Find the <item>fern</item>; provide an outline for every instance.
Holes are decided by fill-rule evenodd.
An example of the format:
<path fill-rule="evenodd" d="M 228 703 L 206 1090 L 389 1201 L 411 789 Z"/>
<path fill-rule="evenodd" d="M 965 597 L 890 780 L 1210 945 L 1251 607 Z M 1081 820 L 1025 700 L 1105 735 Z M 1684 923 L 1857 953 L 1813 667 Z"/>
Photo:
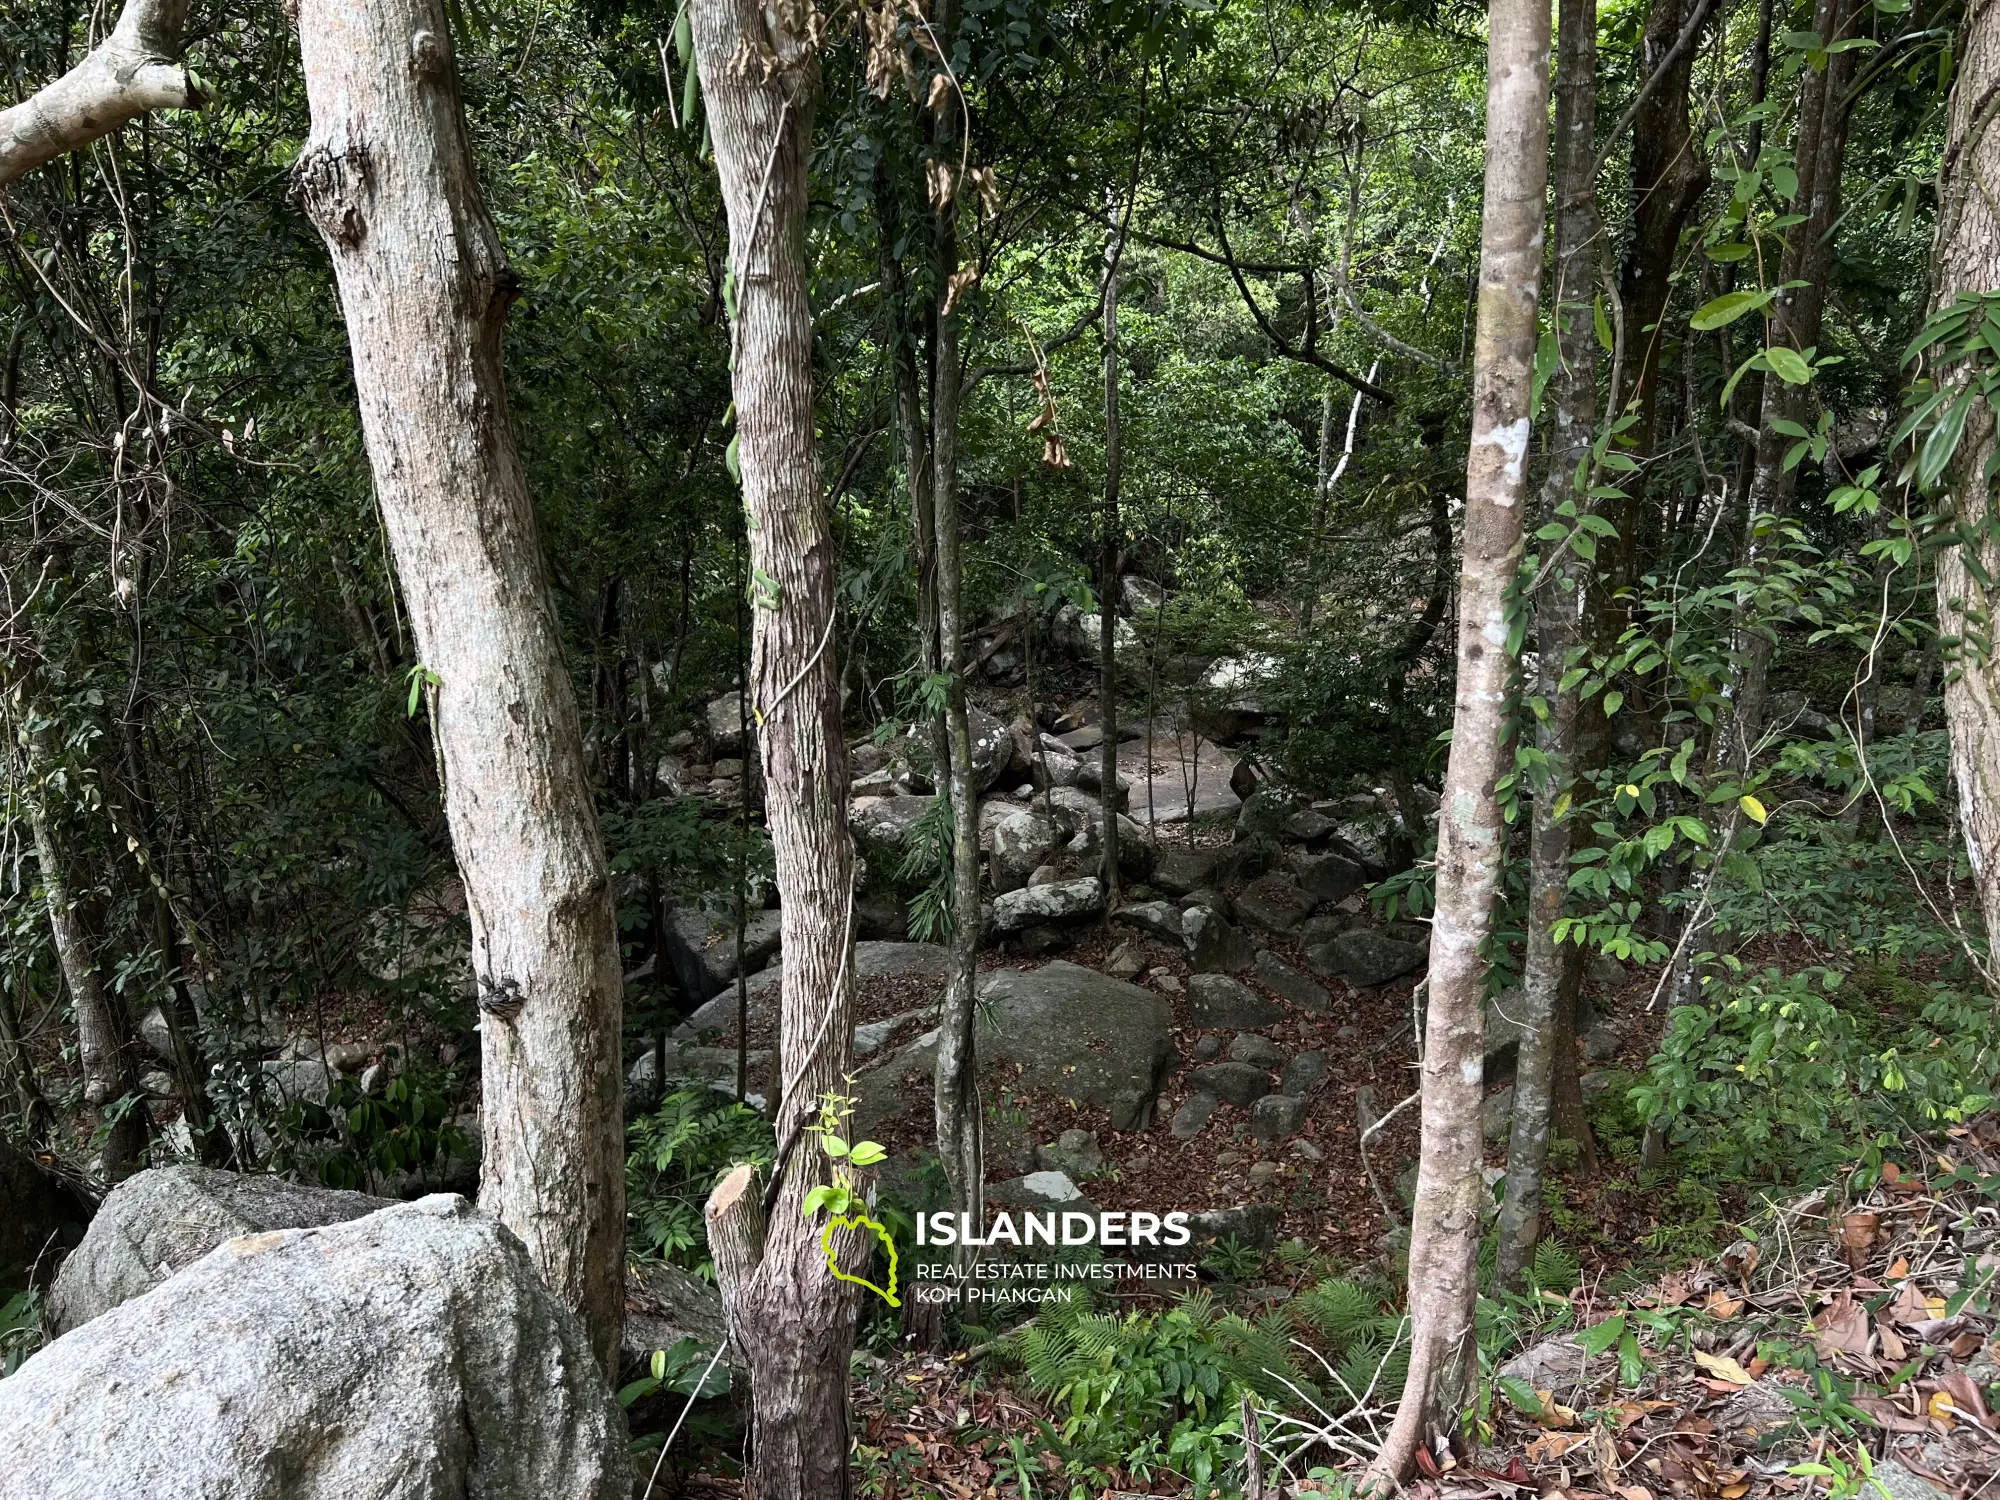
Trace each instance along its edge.
<path fill-rule="evenodd" d="M 1379 1301 L 1372 1291 L 1353 1282 L 1329 1278 L 1298 1296 L 1291 1305 L 1337 1349 L 1343 1349 L 1359 1334 L 1373 1327 L 1380 1315 Z"/>
<path fill-rule="evenodd" d="M 1557 1292 L 1570 1292 L 1580 1285 L 1581 1260 L 1553 1238 L 1546 1238 L 1537 1243 L 1531 1274 L 1535 1285 L 1540 1289 Z"/>

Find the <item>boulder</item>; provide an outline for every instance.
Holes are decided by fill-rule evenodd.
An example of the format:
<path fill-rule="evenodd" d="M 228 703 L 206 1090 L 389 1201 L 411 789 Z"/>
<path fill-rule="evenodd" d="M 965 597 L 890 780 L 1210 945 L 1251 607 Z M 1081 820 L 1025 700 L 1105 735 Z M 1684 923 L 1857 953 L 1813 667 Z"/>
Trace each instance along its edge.
<path fill-rule="evenodd" d="M 1307 950 L 1305 957 L 1320 972 L 1333 977 L 1343 977 L 1363 988 L 1382 984 L 1422 967 L 1428 956 L 1428 946 L 1400 940 L 1369 928 L 1356 928 L 1336 936 L 1330 941 Z"/>
<path fill-rule="evenodd" d="M 0 1137 L 0 1203 L 7 1207 L 0 1215 L 0 1286 L 17 1287 L 25 1283 L 16 1276 L 34 1267 L 38 1284 L 43 1282 L 58 1253 L 82 1239 L 93 1214 L 90 1200 L 79 1187 L 46 1170 L 40 1162 Z"/>
<path fill-rule="evenodd" d="M 672 1349 L 684 1339 L 692 1339 L 700 1350 L 703 1363 L 728 1339 L 726 1317 L 719 1290 L 706 1279 L 664 1262 L 628 1261 L 625 1286 L 625 1317 L 621 1346 L 621 1376 L 639 1377 L 655 1352 Z M 724 1367 L 748 1377 L 739 1355 L 725 1352 Z"/>
<path fill-rule="evenodd" d="M 1183 939 L 1183 914 L 1178 908 L 1162 899 L 1123 906 L 1113 914 L 1112 920 L 1170 940 L 1179 941 Z"/>
<path fill-rule="evenodd" d="M 928 810 L 935 798 L 929 796 L 884 795 L 855 797 L 850 804 L 850 825 L 863 853 L 871 859 L 883 859 L 891 869 L 904 851 L 909 830 Z"/>
<path fill-rule="evenodd" d="M 1152 878 L 1153 884 L 1173 895 L 1187 895 L 1216 883 L 1220 860 L 1217 852 L 1208 850 L 1173 850 L 1162 855 L 1157 862 Z"/>
<path fill-rule="evenodd" d="M 704 972 L 698 1000 L 705 1000 L 733 981 L 738 971 L 733 911 L 712 913 L 698 908 L 681 908 L 672 913 L 671 921 L 676 937 L 683 943 Z M 781 914 L 778 910 L 759 908 L 745 912 L 743 961 L 745 972 L 754 974 L 766 966 L 779 952 L 781 943 Z"/>
<path fill-rule="evenodd" d="M 704 711 L 708 737 L 714 757 L 741 757 L 745 748 L 744 724 L 750 725 L 753 746 L 756 720 L 755 714 L 746 714 L 739 693 L 729 693 L 710 701 Z"/>
<path fill-rule="evenodd" d="M 108 1195 L 78 1247 L 65 1259 L 48 1296 L 49 1319 L 56 1332 L 65 1333 L 150 1290 L 234 1236 L 286 1229 L 319 1227 L 351 1221 L 388 1206 L 387 1200 L 264 1176 L 240 1174 L 194 1166 L 173 1166 L 142 1171 L 123 1181 Z"/>
<path fill-rule="evenodd" d="M 1320 811 L 1309 806 L 1295 814 L 1287 823 L 1284 831 L 1286 838 L 1304 843 L 1314 843 L 1329 837 L 1335 829 L 1335 821 Z"/>
<path fill-rule="evenodd" d="M 1198 973 L 1189 980 L 1189 1003 L 1194 1025 L 1197 1030 L 1221 1029 L 1242 1030 L 1271 1025 L 1285 1017 L 1283 1007 L 1253 991 L 1228 975 L 1212 973 Z"/>
<path fill-rule="evenodd" d="M 967 712 L 971 751 L 971 762 L 975 791 L 984 791 L 994 785 L 1009 768 L 1014 758 L 1014 742 L 1007 726 L 994 716 L 974 706 L 969 706 Z"/>
<path fill-rule="evenodd" d="M 1285 1054 L 1273 1041 L 1255 1032 L 1241 1032 L 1233 1039 L 1228 1049 L 1231 1060 L 1244 1062 L 1269 1071 L 1282 1067 L 1285 1061 Z"/>
<path fill-rule="evenodd" d="M 1271 1082 L 1265 1070 L 1245 1062 L 1230 1061 L 1211 1064 L 1194 1070 L 1189 1076 L 1190 1085 L 1202 1093 L 1211 1094 L 1239 1107 L 1247 1107 L 1270 1092 Z"/>
<path fill-rule="evenodd" d="M 1207 1126 L 1220 1102 L 1213 1093 L 1197 1092 L 1188 1097 L 1174 1114 L 1170 1124 L 1170 1133 L 1177 1140 L 1193 1139 Z"/>
<path fill-rule="evenodd" d="M 1366 872 L 1359 863 L 1337 852 L 1316 853 L 1294 849 L 1286 862 L 1302 890 L 1319 902 L 1336 902 L 1361 889 L 1367 882 Z"/>
<path fill-rule="evenodd" d="M 1305 1096 L 1325 1080 L 1329 1073 L 1329 1066 L 1324 1053 L 1316 1050 L 1309 1050 L 1298 1054 L 1286 1065 L 1281 1076 L 1280 1092 L 1293 1096 Z M 1362 1129 L 1374 1122 L 1372 1115 Z M 1361 1101 L 1357 1090 L 1357 1107 Z"/>
<path fill-rule="evenodd" d="M 990 930 L 997 935 L 1018 932 L 1033 926 L 1067 921 L 1101 912 L 1104 905 L 1104 890 L 1095 876 L 1038 887 L 1026 887 L 1001 894 L 993 903 Z"/>
<path fill-rule="evenodd" d="M 1113 1130 L 1143 1129 L 1173 1056 L 1171 1003 L 1154 992 L 1060 959 L 1031 971 L 1005 970 L 985 976 L 979 990 L 981 1068 L 993 1068 L 990 1078 L 1014 1077 L 1012 1087 L 1059 1096 L 1108 1109 Z M 914 1072 L 928 1079 L 935 1065 L 936 1034 L 931 1032 L 858 1081 L 857 1127 L 881 1120 L 902 1106 L 900 1081 Z"/>
<path fill-rule="evenodd" d="M 1294 934 L 1311 914 L 1317 902 L 1286 874 L 1271 873 L 1253 880 L 1234 898 L 1239 918 L 1280 936 Z"/>
<path fill-rule="evenodd" d="M 1247 839 L 1275 840 L 1284 833 L 1289 822 L 1301 809 L 1299 797 L 1287 789 L 1265 785 L 1252 792 L 1244 802 L 1239 812 L 1237 824 L 1237 837 Z"/>
<path fill-rule="evenodd" d="M 1198 904 L 1187 907 L 1182 914 L 1182 937 L 1190 955 L 1192 968 L 1201 973 L 1239 972 L 1250 968 L 1255 960 L 1255 948 L 1212 906 Z"/>
<path fill-rule="evenodd" d="M 1511 1357 L 1498 1368 L 1497 1377 L 1519 1381 L 1531 1389 L 1551 1391 L 1556 1401 L 1573 1406 L 1619 1372 L 1616 1354 L 1588 1356 L 1575 1333 L 1565 1333 L 1541 1342 Z"/>
<path fill-rule="evenodd" d="M 1078 757 L 1065 749 L 1051 748 L 1044 743 L 1038 749 L 1030 763 L 1029 775 L 1037 790 L 1045 788 L 1071 788 L 1076 785 L 1082 762 Z"/>
<path fill-rule="evenodd" d="M 1278 1208 L 1271 1204 L 1247 1204 L 1231 1208 L 1196 1213 L 1191 1217 L 1190 1226 L 1195 1243 L 1204 1245 L 1231 1238 L 1247 1246 L 1268 1250 L 1274 1245 L 1279 1222 Z"/>
<path fill-rule="evenodd" d="M 1280 1093 L 1266 1095 L 1256 1100 L 1252 1108 L 1251 1121 L 1252 1134 L 1262 1143 L 1271 1144 L 1288 1138 L 1298 1132 L 1305 1118 L 1307 1101 L 1302 1097 Z"/>
<path fill-rule="evenodd" d="M 1257 981 L 1292 1004 L 1314 1015 L 1326 1016 L 1333 1014 L 1333 1001 L 1329 992 L 1323 987 L 1285 963 L 1269 950 L 1262 950 L 1257 955 L 1254 973 Z"/>
<path fill-rule="evenodd" d="M 917 978 L 934 982 L 941 987 L 950 970 L 950 951 L 941 945 L 903 942 L 864 941 L 855 943 L 853 964 L 856 979 L 863 982 L 889 978 Z M 733 985 L 697 1009 L 674 1033 L 678 1038 L 693 1039 L 704 1033 L 733 1036 L 737 1001 Z M 783 972 L 781 965 L 752 976 L 745 985 L 752 1032 L 775 1025 Z"/>
<path fill-rule="evenodd" d="M 1038 1146 L 1034 1155 L 1039 1170 L 1061 1172 L 1073 1181 L 1082 1181 L 1101 1174 L 1105 1167 L 1105 1159 L 1096 1134 L 1082 1129 L 1063 1130 L 1056 1143 Z"/>
<path fill-rule="evenodd" d="M 992 832 L 991 877 L 995 892 L 1004 893 L 1024 886 L 1032 872 L 1044 863 L 1061 841 L 1062 831 L 1050 820 L 1034 812 L 1022 810 L 1008 813 L 995 822 Z"/>
<path fill-rule="evenodd" d="M 81 1500 L 142 1495 L 151 1500 L 352 1500 L 359 1495 L 440 1500 L 625 1500 L 633 1480 L 623 1418 L 577 1319 L 548 1292 L 518 1239 L 456 1196 L 437 1195 L 329 1227 L 281 1230 L 233 1237 L 163 1285 L 57 1339 L 0 1384 L 0 1496 L 7 1500 Z"/>

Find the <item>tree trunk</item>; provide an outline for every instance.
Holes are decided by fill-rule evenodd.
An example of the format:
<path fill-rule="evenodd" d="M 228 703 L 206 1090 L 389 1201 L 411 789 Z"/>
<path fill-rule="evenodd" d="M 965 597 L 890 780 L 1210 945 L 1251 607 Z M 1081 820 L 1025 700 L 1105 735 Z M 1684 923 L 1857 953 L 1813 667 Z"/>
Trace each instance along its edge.
<path fill-rule="evenodd" d="M 32 758 L 27 770 L 24 801 L 49 916 L 53 944 L 76 1017 L 84 1103 L 104 1113 L 125 1102 L 117 1116 L 106 1115 L 107 1131 L 100 1158 L 103 1178 L 114 1182 L 144 1164 L 148 1123 L 144 1102 L 129 1100 L 138 1090 L 135 1037 L 121 1000 L 106 988 L 96 963 L 93 944 L 70 888 L 66 863 L 56 835 L 43 781 L 51 759 L 44 732 L 30 732 Z"/>
<path fill-rule="evenodd" d="M 32 1059 L 26 1050 L 12 996 L 0 985 L 0 1064 L 4 1067 L 16 1101 L 20 1127 L 28 1144 L 36 1148 L 49 1140 L 55 1125 L 53 1110 L 40 1090 Z"/>
<path fill-rule="evenodd" d="M 1102 322 L 1106 436 L 1104 489 L 1098 573 L 1100 636 L 1100 715 L 1103 734 L 1100 750 L 1102 817 L 1101 881 L 1104 885 L 1106 924 L 1120 901 L 1117 752 L 1118 748 L 1116 633 L 1118 618 L 1120 534 L 1120 492 L 1122 481 L 1122 427 L 1119 410 L 1118 303 L 1118 270 L 1124 247 L 1124 232 L 1119 228 L 1106 241 L 1102 295 Z"/>
<path fill-rule="evenodd" d="M 1362 1486 L 1379 1494 L 1402 1480 L 1420 1447 L 1460 1445 L 1475 1363 L 1476 1263 L 1481 1220 L 1481 1099 L 1485 965 L 1479 949 L 1490 932 L 1506 837 L 1494 784 L 1502 771 L 1510 662 L 1508 603 L 1521 557 L 1547 175 L 1550 8 L 1533 0 L 1496 0 L 1490 11 L 1482 258 L 1460 587 L 1454 731 L 1442 799 L 1422 1075 L 1421 1151 L 1409 1253 L 1410 1367 L 1392 1428 Z"/>
<path fill-rule="evenodd" d="M 1570 825 L 1554 815 L 1556 800 L 1569 789 L 1574 755 L 1578 696 L 1560 686 L 1576 633 L 1583 570 L 1573 551 L 1566 550 L 1558 561 L 1543 563 L 1547 575 L 1536 598 L 1537 692 L 1548 708 L 1537 730 L 1548 779 L 1533 792 L 1526 946 L 1520 1019 L 1526 1029 L 1517 1065 L 1505 1201 L 1500 1218 L 1497 1275 L 1502 1287 L 1518 1286 L 1539 1234 L 1543 1170 L 1557 1071 L 1575 1069 L 1572 1026 L 1558 1024 L 1567 1000 L 1573 1016 L 1573 989 L 1563 983 L 1578 949 L 1555 941 L 1551 929 L 1562 914 L 1568 890 Z M 1559 345 L 1543 509 L 1554 521 L 1557 505 L 1572 500 L 1580 512 L 1590 503 L 1574 478 L 1580 465 L 1588 465 L 1596 415 L 1598 346 L 1594 330 L 1592 258 L 1600 228 L 1595 196 L 1596 122 L 1596 0 L 1562 0 L 1555 79 L 1555 281 L 1552 317 Z"/>
<path fill-rule="evenodd" d="M 1962 825 L 1989 939 L 2000 932 L 2000 658 L 1992 651 L 1993 579 L 2000 555 L 1991 533 L 1992 500 L 1985 467 L 1996 446 L 1993 420 L 1976 405 L 1948 477 L 1960 538 L 1977 538 L 1978 557 L 1965 557 L 1966 539 L 1939 552 L 1937 586 L 1940 637 L 1965 644 L 1948 655 L 1943 701 Z M 2000 180 L 2000 135 L 1992 130 L 2000 88 L 2000 8 L 1989 4 L 1969 8 L 1958 39 L 1959 72 L 1950 97 L 1933 256 L 1932 309 L 1949 305 L 1961 292 L 1984 292 L 2000 285 L 2000 216 L 1987 185 Z"/>
<path fill-rule="evenodd" d="M 446 811 L 467 899 L 482 1028 L 482 1205 L 521 1237 L 552 1290 L 583 1317 L 600 1363 L 615 1370 L 622 1318 L 625 1230 L 620 1067 L 622 980 L 606 861 L 585 770 L 577 698 L 565 664 L 531 502 L 511 429 L 500 365 L 503 319 L 516 285 L 479 192 L 442 0 L 301 0 L 297 11 L 312 130 L 294 171 L 295 193 L 327 244 L 346 318 L 364 437 L 437 726 Z"/>
<path fill-rule="evenodd" d="M 934 1078 L 934 1104 L 938 1148 L 956 1210 L 984 1223 L 983 1126 L 976 1057 L 976 961 L 981 935 L 979 812 L 971 755 L 963 634 L 959 485 L 956 465 L 961 399 L 960 312 L 946 310 L 958 261 L 955 200 L 937 208 L 934 227 L 942 302 L 936 311 L 931 414 L 932 492 L 940 670 L 945 680 L 949 785 L 937 789 L 949 796 L 953 825 L 953 912 L 948 980 L 942 1002 Z M 938 6 L 936 24 L 943 36 L 953 35 L 952 4 Z M 957 131 L 940 129 L 934 148 L 948 155 Z"/>
<path fill-rule="evenodd" d="M 753 1189 L 731 1193 L 727 1178 L 707 1205 L 712 1245 L 738 1247 L 716 1259 L 732 1332 L 751 1367 L 754 1409 L 751 1469 L 757 1500 L 810 1496 L 842 1500 L 849 1494 L 846 1380 L 853 1339 L 853 1298 L 833 1276 L 819 1243 L 820 1224 L 802 1210 L 807 1191 L 828 1180 L 824 1154 L 797 1138 L 827 1096 L 844 1096 L 852 1052 L 852 920 L 854 856 L 846 819 L 848 780 L 835 653 L 834 549 L 814 456 L 811 317 L 806 290 L 807 159 L 818 75 L 810 42 L 749 0 L 696 0 L 691 9 L 697 64 L 728 221 L 736 297 L 733 374 L 741 480 L 751 528 L 756 621 L 751 672 L 782 916 L 785 964 L 780 1021 L 784 1082 L 774 1127 L 790 1149 L 767 1216 Z"/>
<path fill-rule="evenodd" d="M 151 110 L 197 108 L 205 101 L 178 59 L 188 0 L 129 0 L 111 35 L 73 69 L 26 100 L 0 112 L 0 186 L 9 183 L 37 167 L 94 141 Z"/>

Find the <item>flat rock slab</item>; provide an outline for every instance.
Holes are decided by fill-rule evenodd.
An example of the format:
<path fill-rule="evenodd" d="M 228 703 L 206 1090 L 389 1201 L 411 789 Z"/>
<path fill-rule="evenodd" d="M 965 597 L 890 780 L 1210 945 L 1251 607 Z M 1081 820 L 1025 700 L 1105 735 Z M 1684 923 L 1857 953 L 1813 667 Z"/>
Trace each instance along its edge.
<path fill-rule="evenodd" d="M 1242 802 L 1230 785 L 1238 758 L 1209 740 L 1156 725 L 1149 762 L 1144 736 L 1119 746 L 1118 771 L 1132 782 L 1127 811 L 1140 825 L 1180 823 L 1207 814 L 1236 814 Z"/>
<path fill-rule="evenodd" d="M 1271 1082 L 1267 1071 L 1245 1062 L 1230 1061 L 1211 1064 L 1194 1070 L 1189 1076 L 1189 1085 L 1201 1092 L 1210 1094 L 1245 1109 L 1271 1091 Z"/>
<path fill-rule="evenodd" d="M 1254 972 L 1257 981 L 1292 1004 L 1313 1015 L 1328 1016 L 1334 1012 L 1333 1000 L 1328 990 L 1284 962 L 1269 950 L 1258 952 Z"/>
<path fill-rule="evenodd" d="M 1105 902 L 1104 888 L 1094 877 L 1014 890 L 998 896 L 993 903 L 990 926 L 994 934 L 1005 934 L 1047 924 L 1073 920 L 1100 912 Z"/>
<path fill-rule="evenodd" d="M 1281 935 L 1296 933 L 1317 905 L 1317 900 L 1286 875 L 1272 872 L 1252 881 L 1234 898 L 1238 916 L 1256 926 Z"/>
<path fill-rule="evenodd" d="M 950 968 L 949 950 L 938 944 L 878 941 L 855 944 L 854 965 L 857 982 L 864 986 L 871 980 L 917 977 L 943 985 Z M 706 1032 L 733 1037 L 737 998 L 733 985 L 697 1009 L 674 1033 L 678 1038 L 692 1038 Z M 775 1026 L 782 978 L 782 965 L 751 976 L 745 983 L 752 1031 Z"/>
<path fill-rule="evenodd" d="M 1059 959 L 1032 971 L 1005 970 L 987 976 L 980 986 L 978 1046 L 982 1072 L 998 1083 L 1105 1107 L 1115 1130 L 1143 1129 L 1173 1056 L 1169 1001 L 1147 989 Z M 932 1032 L 857 1081 L 859 1123 L 871 1123 L 893 1114 L 902 1102 L 901 1079 L 914 1072 L 928 1077 L 935 1063 L 936 1036 Z"/>
<path fill-rule="evenodd" d="M 438 1195 L 330 1227 L 273 1231 L 232 1238 L 163 1285 L 55 1340 L 0 1384 L 0 1500 L 92 1500 L 128 1496 L 157 1500 L 349 1500 L 368 1495 L 410 1500 L 625 1500 L 633 1478 L 623 1418 L 575 1317 L 548 1292 L 518 1239 L 456 1196 Z"/>
<path fill-rule="evenodd" d="M 1428 946 L 1404 941 L 1370 929 L 1362 928 L 1342 933 L 1325 943 L 1309 948 L 1306 953 L 1307 961 L 1326 975 L 1346 978 L 1358 986 L 1366 988 L 1385 983 L 1421 968 L 1428 960 Z"/>
<path fill-rule="evenodd" d="M 391 1205 L 388 1200 L 265 1176 L 233 1173 L 196 1166 L 175 1166 L 141 1171 L 119 1184 L 105 1200 L 79 1246 L 65 1260 L 49 1293 L 49 1317 L 58 1334 L 77 1329 L 130 1299 L 141 1296 L 234 1237 L 285 1229 L 321 1227 L 352 1221 Z"/>

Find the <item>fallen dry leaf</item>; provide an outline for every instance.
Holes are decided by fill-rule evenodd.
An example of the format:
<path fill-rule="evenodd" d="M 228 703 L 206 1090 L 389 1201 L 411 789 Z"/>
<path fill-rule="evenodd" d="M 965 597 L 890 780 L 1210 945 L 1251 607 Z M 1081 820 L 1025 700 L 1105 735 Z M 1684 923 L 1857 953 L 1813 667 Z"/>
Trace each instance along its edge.
<path fill-rule="evenodd" d="M 1528 1441 L 1523 1450 L 1528 1460 L 1533 1463 L 1552 1462 L 1590 1441 L 1590 1435 L 1586 1433 L 1561 1433 L 1544 1430 Z"/>
<path fill-rule="evenodd" d="M 1692 1353 L 1696 1364 L 1714 1376 L 1717 1380 L 1739 1389 L 1754 1383 L 1755 1378 L 1734 1359 L 1697 1350 Z"/>
<path fill-rule="evenodd" d="M 1840 1239 L 1843 1256 L 1852 1270 L 1861 1271 L 1879 1235 L 1880 1216 L 1874 1212 L 1862 1210 L 1849 1213 L 1843 1218 Z"/>
<path fill-rule="evenodd" d="M 1886 1322 L 1877 1326 L 1877 1334 L 1880 1341 L 1882 1354 L 1887 1359 L 1899 1363 L 1908 1357 L 1907 1347 L 1897 1333 Z"/>
<path fill-rule="evenodd" d="M 1897 1281 L 1907 1276 L 1909 1272 L 1909 1263 L 1906 1257 L 1899 1255 L 1888 1268 L 1886 1274 L 1887 1278 L 1892 1281 Z"/>
<path fill-rule="evenodd" d="M 1867 1309 L 1855 1301 L 1850 1291 L 1842 1288 L 1833 1294 L 1827 1306 L 1814 1315 L 1811 1326 L 1815 1335 L 1815 1349 L 1823 1359 L 1843 1354 L 1865 1357 L 1870 1353 L 1870 1328 Z"/>
<path fill-rule="evenodd" d="M 1721 1287 L 1710 1291 L 1704 1301 L 1703 1310 L 1720 1321 L 1726 1321 L 1735 1317 L 1741 1312 L 1744 1305 L 1742 1300 L 1732 1298 Z"/>
<path fill-rule="evenodd" d="M 1979 1350 L 1985 1342 L 1983 1334 L 1973 1330 L 1967 1330 L 1953 1339 L 1949 1347 L 1953 1356 L 1962 1361 L 1970 1360 Z"/>

